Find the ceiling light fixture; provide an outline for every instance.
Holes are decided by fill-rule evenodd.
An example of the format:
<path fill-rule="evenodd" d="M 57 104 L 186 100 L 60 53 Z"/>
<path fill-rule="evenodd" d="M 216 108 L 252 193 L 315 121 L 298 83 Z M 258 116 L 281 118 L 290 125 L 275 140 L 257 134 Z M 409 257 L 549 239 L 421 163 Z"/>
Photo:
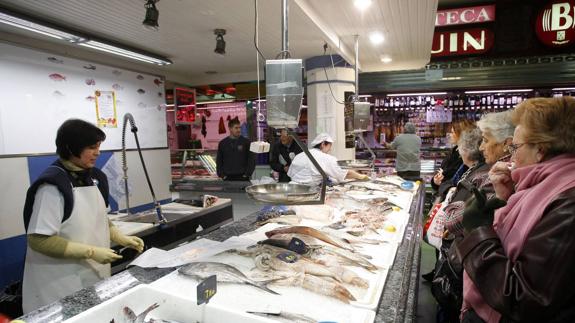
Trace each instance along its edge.
<path fill-rule="evenodd" d="M 226 43 L 223 37 L 226 33 L 226 29 L 216 29 L 215 28 L 214 33 L 216 36 L 216 47 L 214 51 L 216 53 L 221 55 L 225 55 L 226 53 L 225 51 Z"/>
<path fill-rule="evenodd" d="M 81 46 L 90 48 L 121 56 L 148 63 L 159 65 L 168 65 L 173 63 L 169 59 L 134 49 L 124 48 L 104 40 L 97 40 L 97 38 L 86 34 L 75 32 L 51 23 L 46 22 L 1 8 L 0 11 L 0 23 L 4 23 L 13 26 L 54 38 L 67 41 Z"/>
<path fill-rule="evenodd" d="M 410 93 L 392 94 L 387 94 L 388 97 L 394 97 L 413 96 L 421 96 L 440 95 L 445 95 L 448 93 L 446 92 L 429 92 L 425 93 Z"/>
<path fill-rule="evenodd" d="M 159 1 L 160 0 L 147 0 L 145 5 L 146 11 L 145 18 L 143 22 L 141 23 L 148 29 L 155 30 L 157 31 L 159 26 L 158 24 L 159 12 L 155 5 L 155 3 Z"/>
<path fill-rule="evenodd" d="M 573 87 L 565 87 L 563 88 L 552 88 L 552 91 L 570 91 L 575 90 L 575 88 Z"/>
<path fill-rule="evenodd" d="M 384 42 L 384 36 L 379 32 L 372 32 L 369 36 L 369 38 L 372 44 L 374 45 L 378 45 Z"/>
<path fill-rule="evenodd" d="M 75 43 L 81 42 L 86 40 L 85 38 L 80 36 L 65 32 L 45 25 L 39 24 L 35 22 L 28 19 L 25 19 L 16 14 L 11 12 L 4 11 L 0 13 L 0 23 L 6 24 L 23 29 L 41 34 L 46 36 Z"/>
<path fill-rule="evenodd" d="M 389 63 L 392 62 L 392 58 L 388 56 L 385 56 L 381 57 L 381 62 L 385 63 Z"/>
<path fill-rule="evenodd" d="M 366 9 L 371 5 L 372 1 L 370 0 L 354 0 L 354 3 L 355 7 L 362 11 Z"/>
<path fill-rule="evenodd" d="M 98 50 L 117 55 L 141 61 L 153 64 L 160 65 L 169 65 L 173 63 L 169 60 L 164 58 L 150 56 L 149 54 L 143 54 L 130 50 L 121 48 L 116 46 L 93 40 L 90 40 L 77 45 Z"/>
<path fill-rule="evenodd" d="M 465 94 L 473 94 L 492 93 L 513 93 L 526 92 L 530 92 L 534 90 L 532 89 L 518 89 L 514 90 L 489 90 L 469 91 L 465 91 Z"/>

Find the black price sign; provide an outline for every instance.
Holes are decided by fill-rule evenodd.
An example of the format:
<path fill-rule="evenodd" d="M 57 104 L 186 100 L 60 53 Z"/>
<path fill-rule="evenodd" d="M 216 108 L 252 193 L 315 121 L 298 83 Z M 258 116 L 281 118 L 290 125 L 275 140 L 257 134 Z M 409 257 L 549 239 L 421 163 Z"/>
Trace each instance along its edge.
<path fill-rule="evenodd" d="M 217 279 L 216 275 L 212 275 L 197 285 L 197 305 L 202 305 L 200 304 L 208 303 L 211 298 L 216 294 L 217 290 Z"/>

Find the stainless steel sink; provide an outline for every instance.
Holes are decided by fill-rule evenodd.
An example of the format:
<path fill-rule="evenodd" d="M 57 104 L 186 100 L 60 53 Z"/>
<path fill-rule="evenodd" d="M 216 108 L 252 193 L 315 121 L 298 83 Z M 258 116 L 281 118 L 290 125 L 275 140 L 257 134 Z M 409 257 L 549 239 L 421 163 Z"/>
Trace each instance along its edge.
<path fill-rule="evenodd" d="M 150 212 L 140 213 L 136 214 L 127 216 L 122 218 L 118 218 L 117 221 L 129 222 L 148 223 L 159 223 L 159 221 L 155 210 Z M 186 214 L 176 213 L 172 213 L 162 212 L 167 221 L 170 222 L 186 216 Z"/>

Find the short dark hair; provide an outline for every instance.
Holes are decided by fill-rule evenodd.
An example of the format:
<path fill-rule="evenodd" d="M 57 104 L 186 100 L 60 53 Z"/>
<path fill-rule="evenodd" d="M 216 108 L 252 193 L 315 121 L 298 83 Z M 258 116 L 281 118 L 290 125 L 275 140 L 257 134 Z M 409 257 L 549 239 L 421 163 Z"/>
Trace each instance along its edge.
<path fill-rule="evenodd" d="M 106 136 L 103 131 L 91 123 L 78 119 L 68 119 L 58 128 L 56 139 L 56 152 L 62 159 L 68 159 L 72 156 L 80 157 L 81 153 L 85 148 L 105 140 Z"/>
<path fill-rule="evenodd" d="M 240 122 L 238 118 L 236 117 L 234 118 L 229 120 L 228 123 L 228 128 L 231 128 L 236 125 L 240 125 Z"/>

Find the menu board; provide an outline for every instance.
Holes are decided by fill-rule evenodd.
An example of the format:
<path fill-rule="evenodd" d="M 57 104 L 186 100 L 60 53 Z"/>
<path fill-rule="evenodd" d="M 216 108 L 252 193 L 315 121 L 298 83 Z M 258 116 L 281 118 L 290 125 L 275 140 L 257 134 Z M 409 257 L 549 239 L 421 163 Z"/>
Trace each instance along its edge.
<path fill-rule="evenodd" d="M 195 89 L 181 88 L 175 88 L 174 93 L 174 102 L 176 117 L 176 124 L 190 124 L 195 121 L 196 113 L 195 111 L 196 95 Z"/>

